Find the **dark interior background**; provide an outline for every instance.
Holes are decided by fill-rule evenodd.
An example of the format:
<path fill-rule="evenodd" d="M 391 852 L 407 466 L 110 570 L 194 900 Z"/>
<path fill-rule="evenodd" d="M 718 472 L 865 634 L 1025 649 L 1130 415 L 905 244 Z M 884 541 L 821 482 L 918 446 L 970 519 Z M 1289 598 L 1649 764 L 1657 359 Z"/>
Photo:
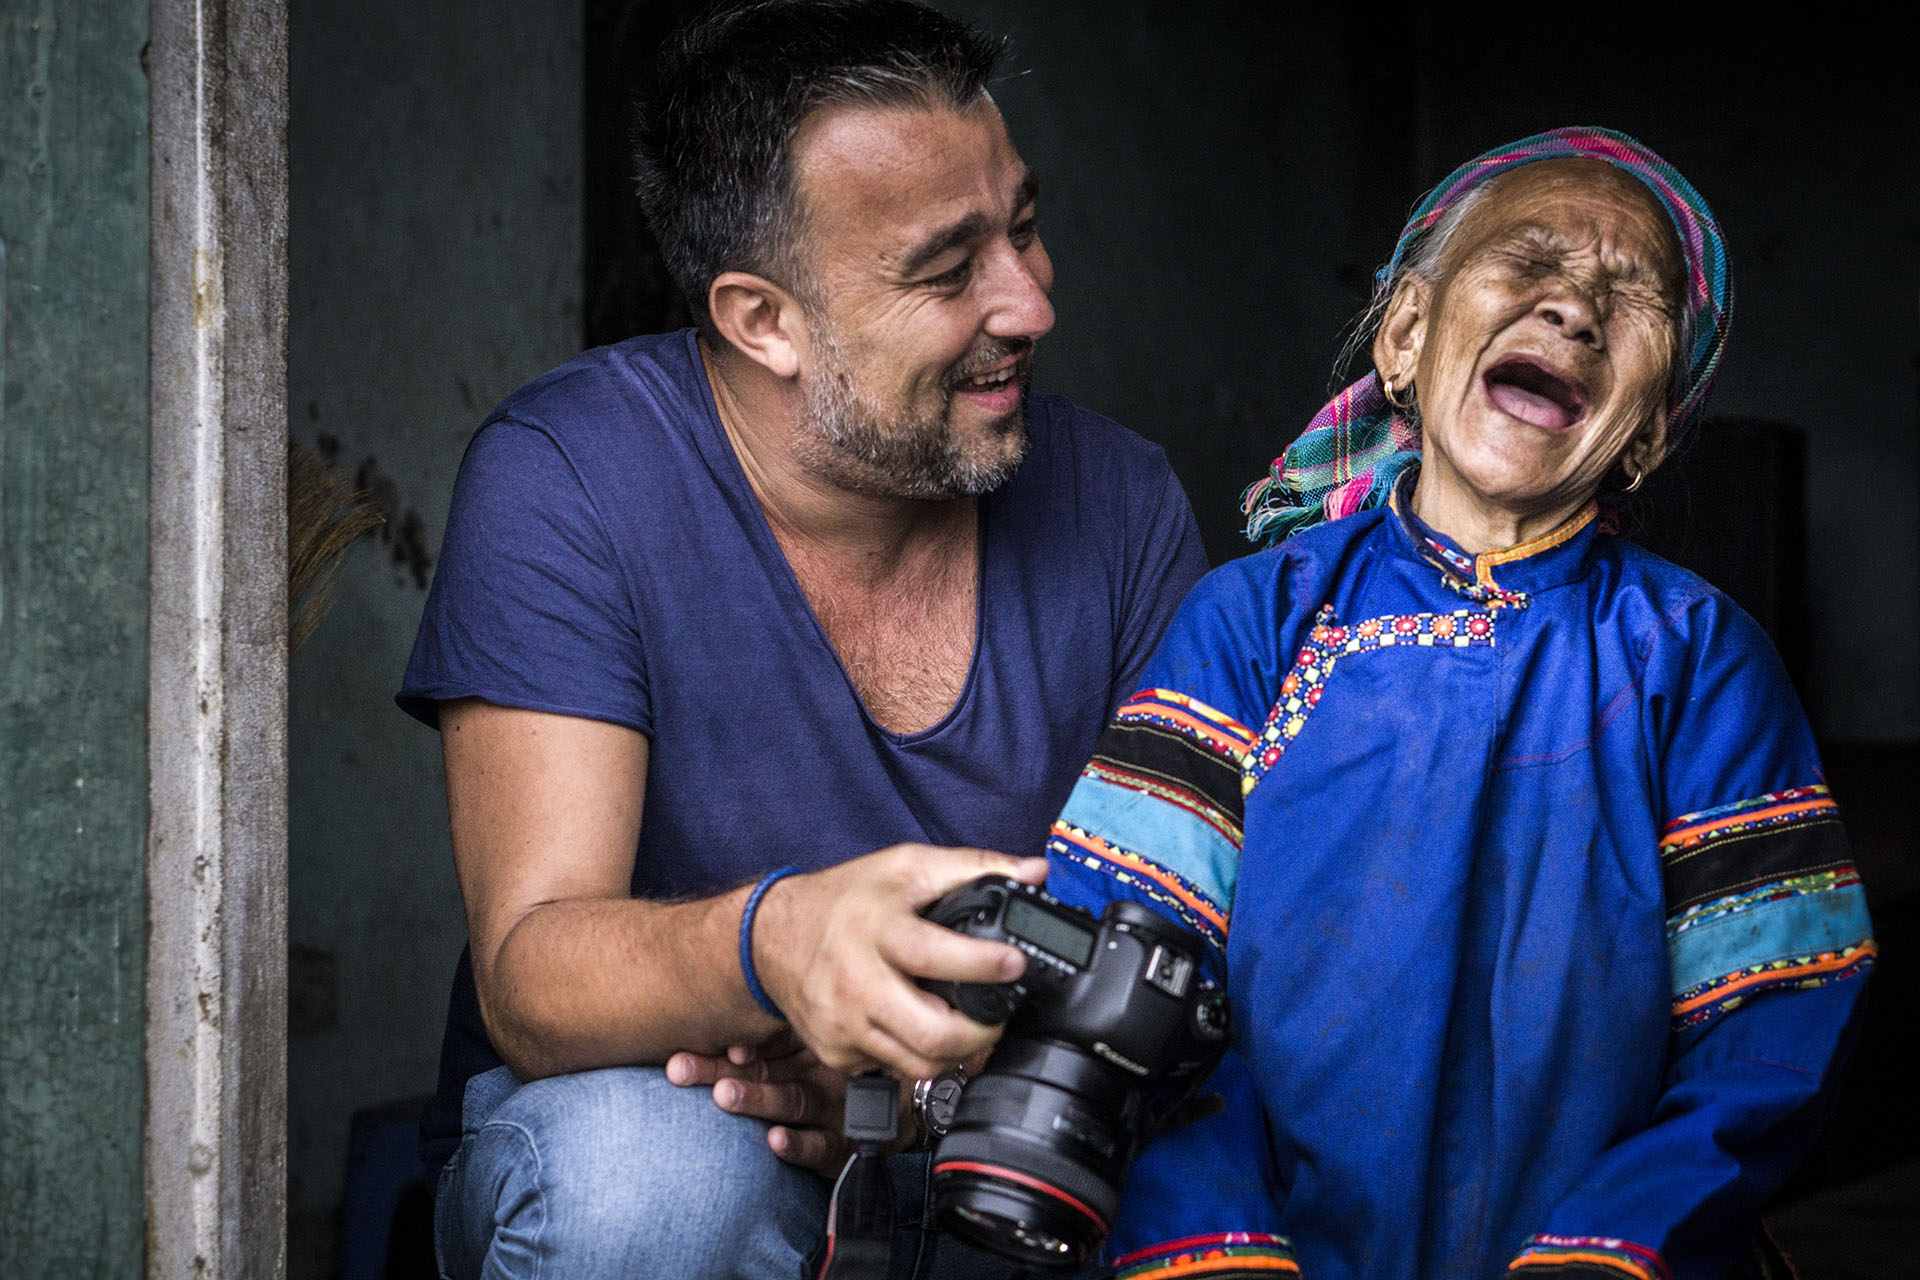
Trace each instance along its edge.
<path fill-rule="evenodd" d="M 1858 1063 L 1829 1135 L 1776 1220 L 1809 1278 L 1916 1274 L 1893 1241 L 1920 1213 L 1920 1119 L 1907 1030 L 1919 1024 L 1920 662 L 1920 104 L 1905 51 L 1832 13 L 1708 18 L 1684 7 L 1459 12 L 1433 3 L 1336 8 L 1198 0 L 1173 9 L 1141 0 L 954 0 L 946 8 L 1012 40 L 995 96 L 1045 187 L 1042 230 L 1057 267 L 1059 327 L 1042 345 L 1038 382 L 1116 418 L 1165 446 L 1194 503 L 1215 562 L 1239 553 L 1237 496 L 1327 397 L 1340 336 L 1414 200 L 1451 167 L 1488 146 L 1562 123 L 1606 124 L 1637 135 L 1672 160 L 1711 200 L 1730 239 L 1740 302 L 1710 425 L 1628 513 L 1629 532 L 1718 582 L 1767 625 L 1788 662 L 1817 730 L 1862 866 L 1884 953 Z M 433 738 L 392 709 L 462 445 L 494 399 L 583 346 L 680 326 L 687 315 L 630 200 L 625 107 L 653 49 L 690 0 L 439 0 L 407 7 L 341 0 L 293 9 L 293 432 L 343 464 L 389 511 L 387 528 L 355 553 L 337 611 L 295 663 L 293 697 L 293 1275 L 416 1274 L 420 1199 L 403 1194 L 409 1099 L 429 1090 L 447 974 L 462 937 Z"/>

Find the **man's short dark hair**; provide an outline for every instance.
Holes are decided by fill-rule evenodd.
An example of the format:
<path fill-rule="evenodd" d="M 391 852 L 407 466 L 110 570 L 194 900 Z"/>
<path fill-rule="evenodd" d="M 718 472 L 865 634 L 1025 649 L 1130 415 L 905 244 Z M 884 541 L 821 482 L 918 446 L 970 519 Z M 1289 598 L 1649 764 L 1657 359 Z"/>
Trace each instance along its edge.
<path fill-rule="evenodd" d="M 669 36 L 654 78 L 637 105 L 636 172 L 640 201 L 667 265 L 702 330 L 715 337 L 705 300 L 711 280 L 729 269 L 756 272 L 798 290 L 796 251 L 802 212 L 795 203 L 790 153 L 794 135 L 808 113 L 829 105 L 971 107 L 984 92 L 1004 42 L 989 40 L 953 18 L 907 0 L 760 0 L 721 9 Z"/>

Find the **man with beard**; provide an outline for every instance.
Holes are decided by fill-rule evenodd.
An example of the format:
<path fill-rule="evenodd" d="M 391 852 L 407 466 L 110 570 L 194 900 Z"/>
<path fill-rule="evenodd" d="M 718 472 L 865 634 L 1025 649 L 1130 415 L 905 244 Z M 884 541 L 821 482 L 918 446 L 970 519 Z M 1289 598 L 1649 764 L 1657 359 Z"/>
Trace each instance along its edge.
<path fill-rule="evenodd" d="M 997 983 L 1022 972 L 1021 953 L 927 924 L 916 912 L 951 888 L 990 871 L 1038 882 L 1045 831 L 1180 598 L 1204 568 L 1190 510 L 1160 451 L 1098 416 L 1027 390 L 1035 342 L 1050 329 L 1052 269 L 1035 227 L 1037 181 L 1017 155 L 985 86 L 999 48 L 909 0 L 775 0 L 719 13 L 671 39 L 639 119 L 641 200 L 698 327 L 591 351 L 508 397 L 470 445 L 401 705 L 442 730 L 454 851 L 469 926 L 422 1150 L 437 1178 L 436 1238 L 446 1275 L 791 1275 L 819 1244 L 847 1074 L 879 1066 L 910 1082 L 979 1058 L 995 1037 L 916 985 L 915 977 Z M 909 1224 L 924 1206 L 925 1157 L 896 1158 Z"/>

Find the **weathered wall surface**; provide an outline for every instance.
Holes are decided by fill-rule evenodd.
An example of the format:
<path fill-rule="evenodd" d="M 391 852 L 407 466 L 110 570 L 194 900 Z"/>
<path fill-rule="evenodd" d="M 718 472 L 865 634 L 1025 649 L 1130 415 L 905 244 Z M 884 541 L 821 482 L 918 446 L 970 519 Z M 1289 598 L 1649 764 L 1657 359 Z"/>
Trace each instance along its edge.
<path fill-rule="evenodd" d="M 142 998 L 144 817 L 146 812 L 147 88 L 140 64 L 148 13 L 142 0 L 98 0 L 83 7 L 43 0 L 8 0 L 0 10 L 0 1206 L 0 1274 L 13 1276 L 138 1275 L 141 1267 Z"/>
<path fill-rule="evenodd" d="M 316 1274 L 341 1190 L 349 1116 L 358 1106 L 431 1092 L 449 979 L 464 933 L 448 848 L 437 735 L 401 714 L 392 702 L 412 641 L 464 442 L 492 404 L 516 385 L 574 353 L 579 331 L 580 6 L 548 0 L 390 5 L 373 0 L 343 0 L 292 9 L 290 410 L 294 437 L 331 448 L 341 466 L 390 507 L 385 534 L 352 549 L 336 607 L 292 664 L 290 698 L 291 939 L 296 949 L 290 1064 L 291 1274 Z"/>

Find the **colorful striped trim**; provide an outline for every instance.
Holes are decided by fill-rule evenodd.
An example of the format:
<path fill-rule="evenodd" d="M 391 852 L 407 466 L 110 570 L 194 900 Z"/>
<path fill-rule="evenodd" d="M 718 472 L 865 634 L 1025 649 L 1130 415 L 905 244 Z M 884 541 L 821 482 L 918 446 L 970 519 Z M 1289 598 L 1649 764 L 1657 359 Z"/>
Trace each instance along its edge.
<path fill-rule="evenodd" d="M 1583 510 L 1548 533 L 1506 549 L 1479 555 L 1475 561 L 1475 577 L 1478 585 L 1494 590 L 1500 590 L 1492 575 L 1492 569 L 1497 566 L 1529 558 L 1561 545 L 1574 537 L 1599 515 L 1597 502 L 1589 502 Z"/>
<path fill-rule="evenodd" d="M 1671 918 L 1666 926 L 1670 942 L 1702 926 L 1764 905 L 1859 886 L 1860 880 L 1857 869 L 1850 865 L 1844 868 L 1777 880 L 1757 888 L 1693 906 Z"/>
<path fill-rule="evenodd" d="M 1237 761 L 1255 741 L 1254 731 L 1197 700 L 1172 690 L 1146 689 L 1137 693 L 1116 712 L 1115 721 L 1125 723 L 1146 722 L 1165 726 L 1203 743 L 1219 753 Z"/>
<path fill-rule="evenodd" d="M 1748 998 L 1768 992 L 1811 989 L 1856 977 L 1870 968 L 1877 953 L 1863 888 L 1849 855 L 1835 805 L 1824 784 L 1787 788 L 1683 815 L 1666 823 L 1659 850 L 1669 913 L 1667 928 L 1674 1031 L 1696 1028 L 1741 1006 Z"/>
<path fill-rule="evenodd" d="M 1150 850 L 1152 864 L 1174 874 L 1212 904 L 1230 904 L 1242 851 L 1239 841 L 1232 840 L 1186 805 L 1177 804 L 1082 773 L 1056 823 L 1060 828 L 1089 834 L 1131 850 Z M 1190 804 L 1205 804 L 1206 797 L 1189 789 Z"/>
<path fill-rule="evenodd" d="M 1244 833 L 1240 819 L 1199 798 L 1183 781 L 1133 766 L 1097 758 L 1083 768 L 1082 775 L 1127 788 L 1186 811 L 1212 827 L 1223 837 L 1236 846 L 1243 845 Z"/>
<path fill-rule="evenodd" d="M 1461 596 L 1490 610 L 1509 608 L 1519 611 L 1530 607 L 1530 595 L 1526 592 L 1501 588 L 1479 566 L 1476 559 L 1447 545 L 1435 537 L 1425 535 L 1413 527 L 1403 506 L 1403 493 L 1397 487 L 1386 502 L 1390 509 L 1407 526 L 1409 534 L 1419 540 L 1415 547 L 1424 546 L 1423 556 L 1440 571 L 1441 584 Z M 1514 560 L 1560 545 L 1578 533 L 1599 510 L 1596 505 L 1546 535 L 1503 552 L 1487 554 Z"/>
<path fill-rule="evenodd" d="M 1242 762 L 1242 794 L 1250 794 L 1296 739 L 1324 693 L 1326 682 L 1339 658 L 1357 653 L 1408 645 L 1433 648 L 1461 648 L 1494 645 L 1495 615 L 1489 610 L 1460 610 L 1443 614 L 1427 613 L 1379 616 L 1350 626 L 1337 623 L 1332 606 L 1322 606 L 1258 738 Z"/>
<path fill-rule="evenodd" d="M 1533 1236 L 1508 1268 L 1509 1272 L 1555 1269 L 1575 1273 L 1596 1268 L 1608 1273 L 1623 1274 L 1641 1280 L 1672 1280 L 1672 1274 L 1659 1252 L 1625 1240 L 1601 1237 L 1569 1237 L 1543 1234 Z"/>
<path fill-rule="evenodd" d="M 1671 1011 L 1675 1030 L 1693 1027 L 1737 1008 L 1749 998 L 1770 991 L 1811 989 L 1859 976 L 1872 968 L 1878 945 L 1869 938 L 1837 950 L 1775 960 L 1727 973 L 1677 994 Z"/>
<path fill-rule="evenodd" d="M 1823 873 L 1851 873 L 1853 864 L 1838 812 L 1822 785 L 1785 789 L 1670 820 L 1659 851 L 1670 920 L 1676 921 L 1695 908 L 1788 881 Z"/>
<path fill-rule="evenodd" d="M 1737 999 L 1761 989 L 1815 985 L 1834 980 L 1827 970 L 1846 975 L 1858 970 L 1846 964 L 1826 965 L 1818 957 L 1848 954 L 1869 943 L 1872 927 L 1857 872 L 1851 867 L 1785 878 L 1699 904 L 1670 919 L 1667 930 L 1675 1017 L 1680 1026 L 1691 1026 L 1736 1006 Z"/>
<path fill-rule="evenodd" d="M 1178 1277 L 1234 1276 L 1254 1272 L 1279 1275 L 1300 1275 L 1288 1238 L 1265 1233 L 1229 1232 L 1189 1237 L 1130 1252 L 1117 1260 L 1112 1280 L 1173 1280 Z"/>
<path fill-rule="evenodd" d="M 1838 810 L 1825 785 L 1813 785 L 1767 794 L 1679 817 L 1668 823 L 1659 845 L 1663 853 L 1693 846 L 1706 841 L 1765 827 L 1836 817 Z"/>
<path fill-rule="evenodd" d="M 1133 851 L 1110 842 L 1100 836 L 1058 820 L 1054 823 L 1046 848 L 1048 853 L 1110 876 L 1141 891 L 1172 910 L 1224 955 L 1225 939 L 1229 922 L 1228 914 L 1185 877 Z"/>

